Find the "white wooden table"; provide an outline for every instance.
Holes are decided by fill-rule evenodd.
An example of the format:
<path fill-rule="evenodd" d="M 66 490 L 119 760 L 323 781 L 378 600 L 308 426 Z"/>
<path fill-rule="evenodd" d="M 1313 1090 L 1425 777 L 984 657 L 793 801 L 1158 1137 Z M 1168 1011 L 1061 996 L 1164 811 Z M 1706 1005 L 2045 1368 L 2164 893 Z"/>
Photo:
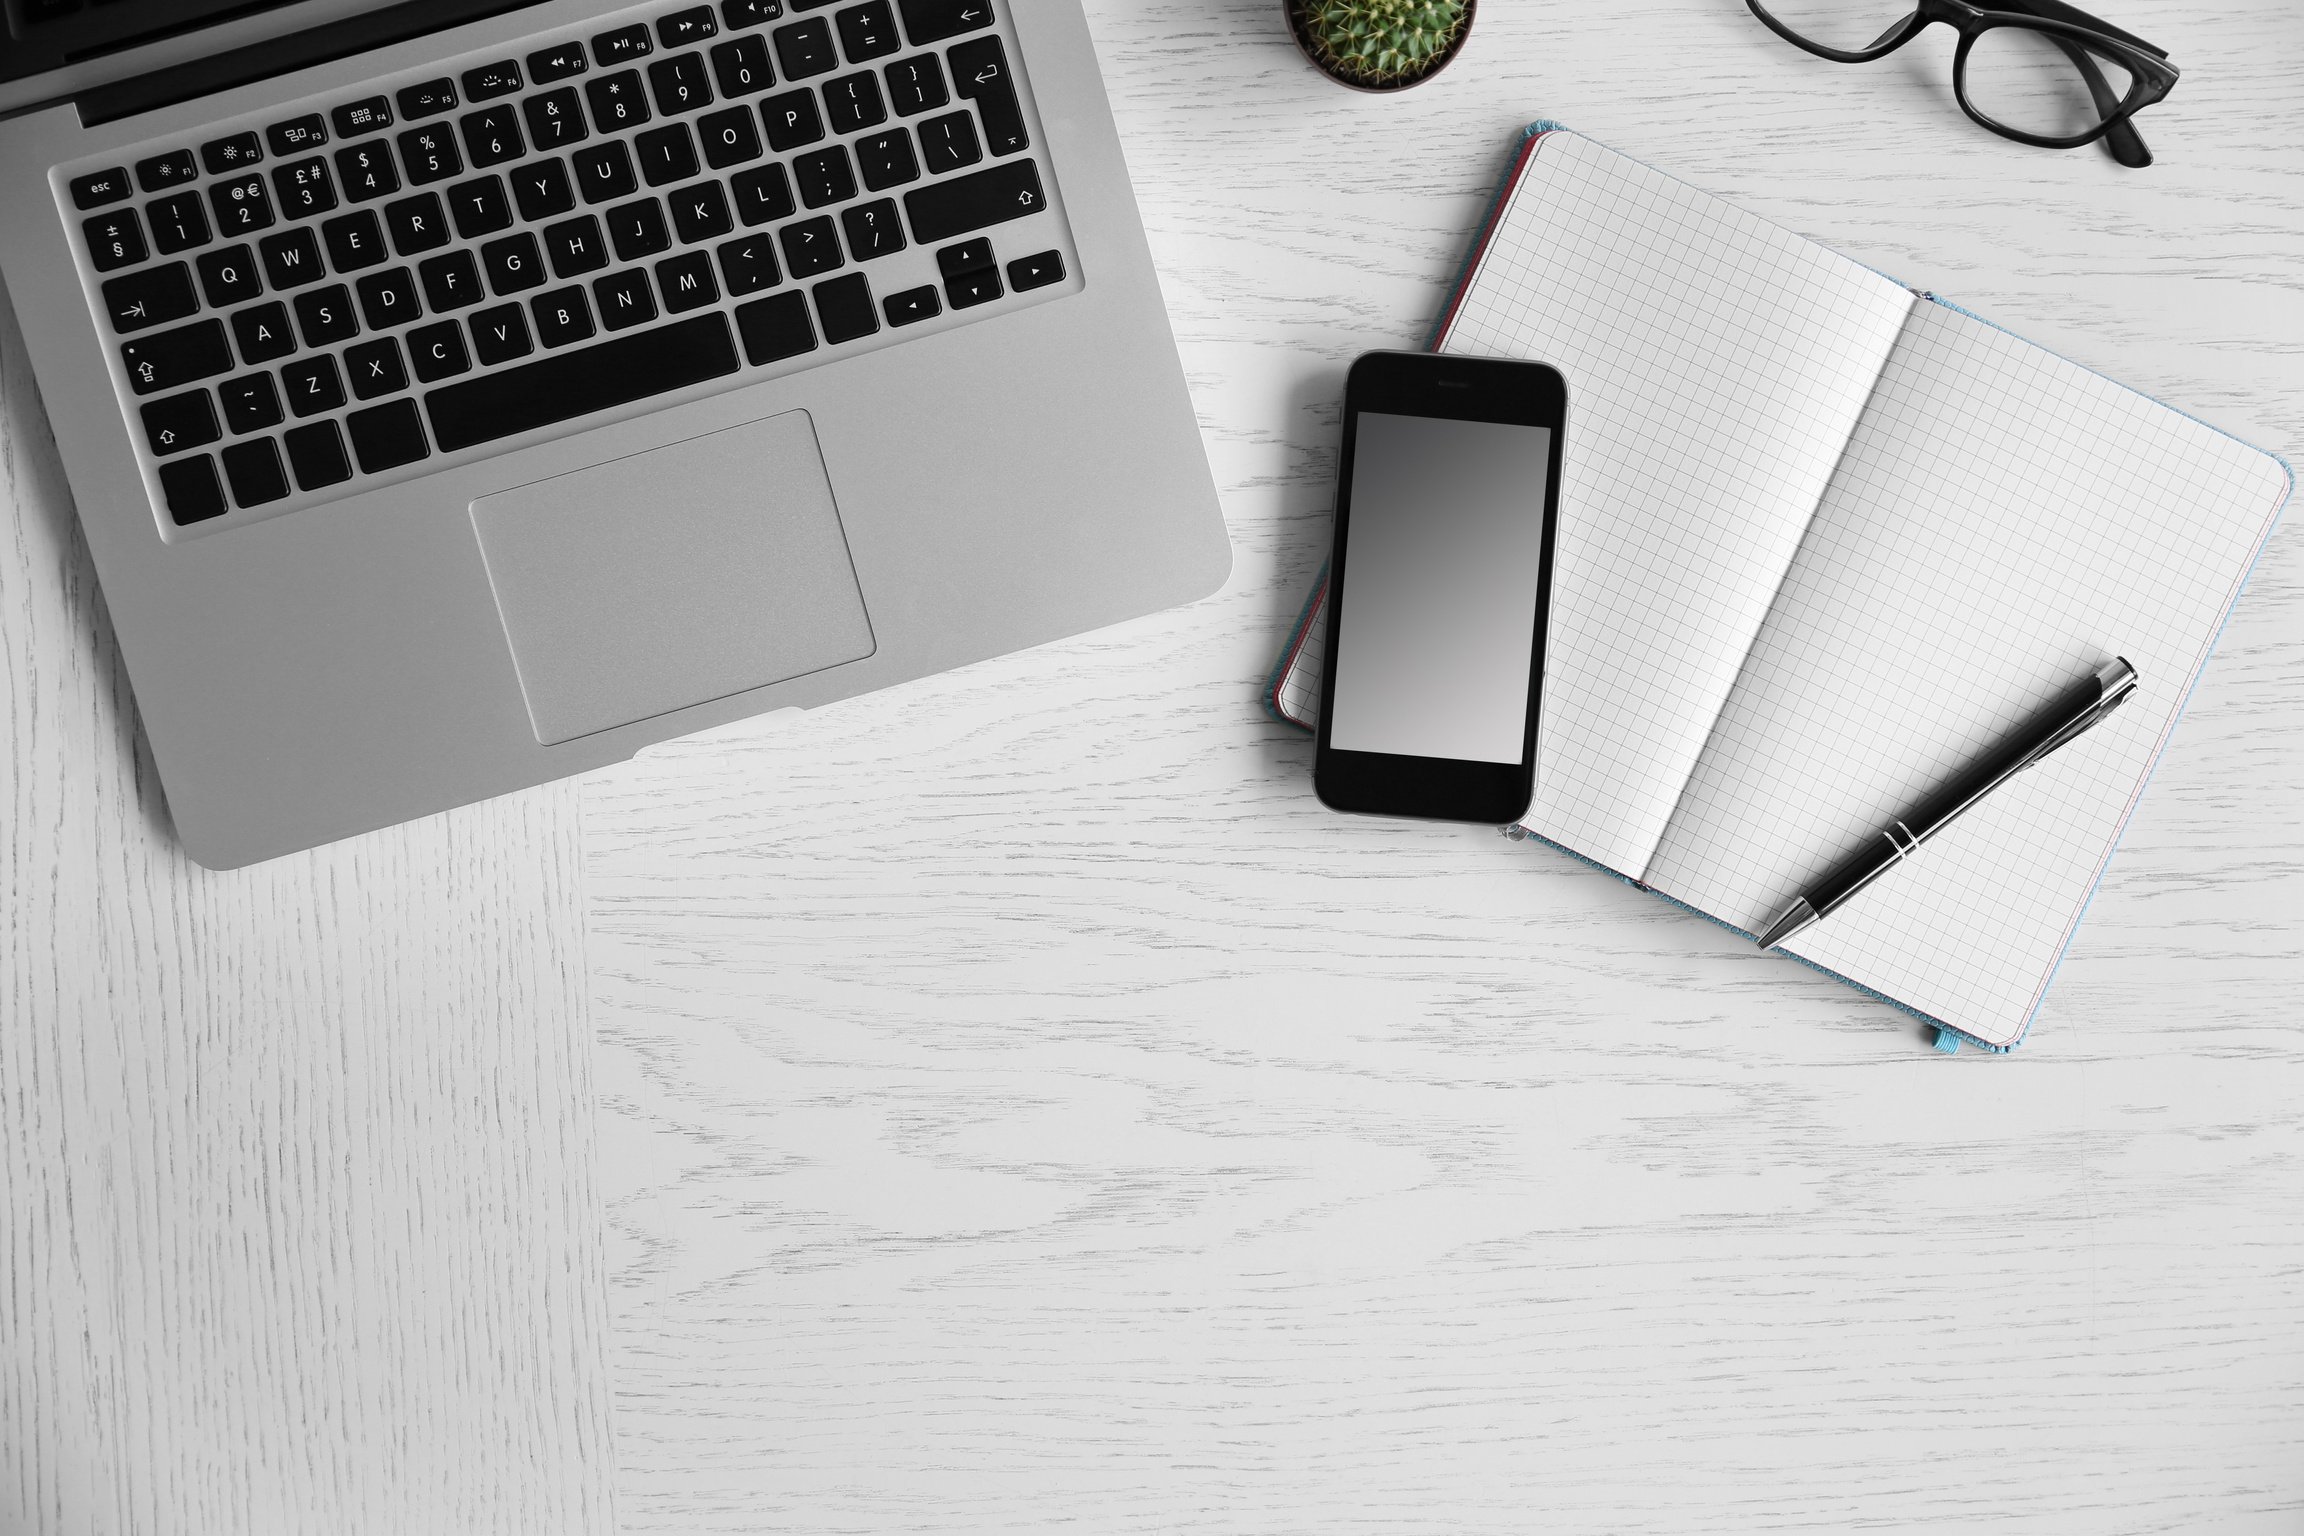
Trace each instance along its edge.
<path fill-rule="evenodd" d="M 2143 125 L 2159 166 L 2021 149 L 1971 127 L 1949 104 L 1949 33 L 1864 69 L 1801 56 L 1729 0 L 1489 0 L 1470 48 L 1443 80 L 1396 100 L 1344 94 L 1300 64 L 1270 0 L 1094 0 L 1090 9 L 1237 550 L 1232 582 L 1197 606 L 824 710 L 672 746 L 615 771 L 226 876 L 175 852 L 12 325 L 0 330 L 0 1212 L 0 1533 L 983 1531 L 1481 1532 L 1933 1528 L 2114 1532 L 2304 1529 L 2304 969 L 2304 534 L 2276 534 L 2026 1047 L 2009 1059 L 1935 1056 L 1910 1020 L 1543 849 L 1485 831 L 1339 820 L 1312 800 L 1305 740 L 1260 716 L 1255 692 L 1323 552 L 1343 366 L 1362 349 L 1419 344 L 1520 124 L 1555 117 L 2281 452 L 2304 443 L 2304 18 L 2285 0 L 2104 0 L 2186 72 Z"/>

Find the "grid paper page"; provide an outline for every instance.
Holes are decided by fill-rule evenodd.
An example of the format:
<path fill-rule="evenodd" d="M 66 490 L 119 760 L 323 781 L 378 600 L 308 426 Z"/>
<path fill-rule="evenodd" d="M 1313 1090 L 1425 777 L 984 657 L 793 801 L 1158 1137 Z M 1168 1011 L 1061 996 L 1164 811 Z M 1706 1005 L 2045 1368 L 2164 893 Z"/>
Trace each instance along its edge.
<path fill-rule="evenodd" d="M 1913 301 L 1911 293 L 1855 263 L 1577 135 L 1553 130 L 1540 137 L 1468 281 L 1440 350 L 1545 360 L 1566 376 L 1569 398 L 1561 502 L 1532 830 L 1620 871 L 1645 868 Z"/>
<path fill-rule="evenodd" d="M 1658 889 L 1749 931 L 1772 919 L 1802 887 L 2100 663 L 2125 655 L 2140 674 L 2136 693 L 2104 723 L 2012 780 L 1843 908 L 1790 942 L 1791 951 L 1996 1045 L 2021 1037 L 2127 816 L 2287 491 L 2287 474 L 2271 457 L 1957 310 L 1922 303 L 1907 326 L 1647 876 Z"/>

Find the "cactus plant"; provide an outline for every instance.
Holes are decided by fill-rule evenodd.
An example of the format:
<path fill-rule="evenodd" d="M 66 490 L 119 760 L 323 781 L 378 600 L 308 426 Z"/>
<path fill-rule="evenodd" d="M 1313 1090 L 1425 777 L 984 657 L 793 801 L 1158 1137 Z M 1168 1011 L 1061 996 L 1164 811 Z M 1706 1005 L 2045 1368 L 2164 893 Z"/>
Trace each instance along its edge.
<path fill-rule="evenodd" d="M 1313 61 L 1341 82 L 1367 89 L 1395 89 L 1412 84 L 1444 65 L 1456 50 L 1471 20 L 1471 0 L 1289 0 L 1294 30 Z"/>

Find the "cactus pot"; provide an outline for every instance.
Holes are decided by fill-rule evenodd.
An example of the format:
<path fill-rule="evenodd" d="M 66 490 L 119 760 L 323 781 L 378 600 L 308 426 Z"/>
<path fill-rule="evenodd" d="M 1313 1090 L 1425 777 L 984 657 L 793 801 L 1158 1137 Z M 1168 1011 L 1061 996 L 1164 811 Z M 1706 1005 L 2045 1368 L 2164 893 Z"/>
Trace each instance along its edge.
<path fill-rule="evenodd" d="M 1461 0 L 1462 20 L 1451 41 L 1413 72 L 1382 79 L 1341 69 L 1324 56 L 1311 31 L 1311 13 L 1322 0 L 1281 0 L 1292 38 L 1309 62 L 1329 78 L 1349 88 L 1379 94 L 1394 93 L 1424 82 L 1444 69 L 1462 50 L 1476 20 L 1476 0 Z"/>

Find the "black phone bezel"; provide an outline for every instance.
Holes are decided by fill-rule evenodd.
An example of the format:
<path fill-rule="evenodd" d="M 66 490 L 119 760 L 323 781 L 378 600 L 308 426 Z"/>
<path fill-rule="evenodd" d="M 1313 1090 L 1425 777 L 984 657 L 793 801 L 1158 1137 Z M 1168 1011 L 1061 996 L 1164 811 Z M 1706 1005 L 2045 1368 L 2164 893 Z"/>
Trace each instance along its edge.
<path fill-rule="evenodd" d="M 1512 823 L 1524 815 L 1532 799 L 1559 502 L 1567 390 L 1560 372 L 1541 362 L 1382 351 L 1357 358 L 1348 373 L 1326 605 L 1322 700 L 1334 698 L 1340 617 L 1350 596 L 1346 555 L 1358 420 L 1362 411 L 1552 428 L 1541 560 L 1521 761 L 1517 765 L 1339 750 L 1330 745 L 1330 713 L 1324 702 L 1316 738 L 1314 785 L 1321 802 L 1338 811 L 1494 824 Z"/>

